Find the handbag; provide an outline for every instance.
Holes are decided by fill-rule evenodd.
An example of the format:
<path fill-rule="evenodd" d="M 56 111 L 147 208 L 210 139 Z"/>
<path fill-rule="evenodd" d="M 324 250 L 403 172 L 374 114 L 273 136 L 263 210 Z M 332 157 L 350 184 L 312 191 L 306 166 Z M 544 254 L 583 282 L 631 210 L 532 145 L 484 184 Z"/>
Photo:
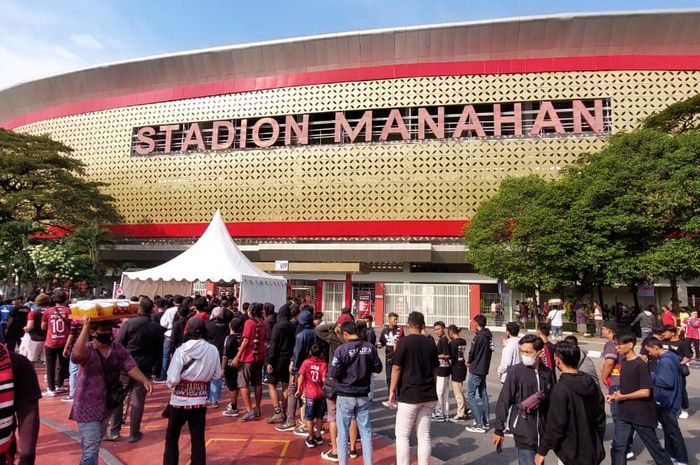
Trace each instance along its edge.
<path fill-rule="evenodd" d="M 128 394 L 128 390 L 119 381 L 116 386 L 110 389 L 110 386 L 108 380 L 103 357 L 98 350 L 98 355 L 102 368 L 107 393 L 106 400 L 106 406 L 109 411 L 113 410 L 121 405 L 122 405 Z"/>
<path fill-rule="evenodd" d="M 680 371 L 682 376 L 684 377 L 688 377 L 690 374 L 690 369 L 688 365 L 682 364 L 680 366 Z"/>
<path fill-rule="evenodd" d="M 170 405 L 167 401 L 161 412 L 161 417 L 164 418 L 169 418 L 170 416 L 169 409 Z M 186 363 L 183 367 L 180 373 L 181 375 L 185 371 L 193 364 L 195 360 L 193 359 L 192 359 Z"/>

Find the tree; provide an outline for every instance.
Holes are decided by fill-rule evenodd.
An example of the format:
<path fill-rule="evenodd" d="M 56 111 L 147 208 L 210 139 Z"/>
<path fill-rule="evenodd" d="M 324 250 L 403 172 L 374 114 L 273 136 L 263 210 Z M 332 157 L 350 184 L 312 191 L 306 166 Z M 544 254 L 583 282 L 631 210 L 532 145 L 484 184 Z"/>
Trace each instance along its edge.
<path fill-rule="evenodd" d="M 561 211 L 550 201 L 553 191 L 557 188 L 556 184 L 536 175 L 519 178 L 507 178 L 501 183 L 498 193 L 492 198 L 483 202 L 465 230 L 464 239 L 468 249 L 467 258 L 479 271 L 488 275 L 507 280 L 510 286 L 522 289 L 533 296 L 539 291 L 555 291 L 568 283 L 567 266 L 549 266 L 555 261 L 563 258 L 562 252 L 567 239 L 563 230 Z"/>
<path fill-rule="evenodd" d="M 650 130 L 639 130 L 613 136 L 601 151 L 583 156 L 564 171 L 560 179 L 550 181 L 534 176 L 506 179 L 494 197 L 481 205 L 465 233 L 465 240 L 469 248 L 468 258 L 480 271 L 508 281 L 514 286 L 530 292 L 538 289 L 548 291 L 571 285 L 583 291 L 606 285 L 627 284 L 632 290 L 636 306 L 638 286 L 664 277 L 671 281 L 675 303 L 678 278 L 691 279 L 700 275 L 700 133 L 692 131 L 673 136 Z"/>
<path fill-rule="evenodd" d="M 46 136 L 33 136 L 0 129 L 0 256 L 3 260 L 0 270 L 0 279 L 37 280 L 37 271 L 48 272 L 42 265 L 36 268 L 37 262 L 30 254 L 31 250 L 39 250 L 49 253 L 49 249 L 56 247 L 55 254 L 61 255 L 66 243 L 55 238 L 86 227 L 121 222 L 121 217 L 114 205 L 114 199 L 101 191 L 107 184 L 87 180 L 84 162 L 70 156 L 72 149 Z M 46 238 L 57 232 L 60 234 L 51 239 Z"/>
<path fill-rule="evenodd" d="M 690 131 L 695 131 L 700 130 L 700 94 L 694 96 L 673 104 L 667 107 L 660 112 L 652 114 L 644 120 L 642 127 L 646 129 L 651 129 L 670 134 L 679 134 Z"/>
<path fill-rule="evenodd" d="M 85 179 L 85 163 L 70 156 L 72 149 L 45 136 L 33 136 L 0 129 L 0 224 L 15 220 L 28 220 L 38 223 L 42 226 L 51 226 L 65 229 L 85 225 L 120 222 L 121 218 L 114 205 L 114 198 L 105 194 L 100 191 L 106 184 Z"/>

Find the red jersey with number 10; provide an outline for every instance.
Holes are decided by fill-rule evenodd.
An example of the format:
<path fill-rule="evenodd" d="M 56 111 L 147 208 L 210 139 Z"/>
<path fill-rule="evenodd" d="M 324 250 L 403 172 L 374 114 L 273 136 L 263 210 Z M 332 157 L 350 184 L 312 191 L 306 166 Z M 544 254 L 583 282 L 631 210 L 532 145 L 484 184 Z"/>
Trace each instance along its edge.
<path fill-rule="evenodd" d="M 312 357 L 306 359 L 302 364 L 298 374 L 303 377 L 303 386 L 301 386 L 304 397 L 308 399 L 318 399 L 323 398 L 323 386 L 327 371 L 327 363 L 320 358 Z"/>
<path fill-rule="evenodd" d="M 60 348 L 65 346 L 71 327 L 69 316 L 71 312 L 68 307 L 52 307 L 45 310 L 42 316 L 42 322 L 47 323 L 47 332 L 45 346 L 51 348 Z"/>

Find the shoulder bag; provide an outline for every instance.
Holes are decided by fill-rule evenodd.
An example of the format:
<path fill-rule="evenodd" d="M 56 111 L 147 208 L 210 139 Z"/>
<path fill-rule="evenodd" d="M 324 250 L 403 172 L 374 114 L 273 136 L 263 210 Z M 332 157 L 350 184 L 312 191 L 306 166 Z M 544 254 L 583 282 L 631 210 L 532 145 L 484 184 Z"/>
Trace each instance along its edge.
<path fill-rule="evenodd" d="M 121 405 L 125 399 L 129 391 L 123 386 L 121 382 L 118 382 L 115 387 L 110 388 L 103 356 L 101 354 L 97 348 L 98 355 L 102 368 L 106 391 L 106 407 L 110 412 Z"/>
<path fill-rule="evenodd" d="M 161 417 L 165 418 L 169 418 L 169 402 L 166 402 L 165 406 L 161 412 Z M 190 359 L 183 367 L 180 374 L 184 373 L 190 366 L 194 363 L 195 359 Z"/>

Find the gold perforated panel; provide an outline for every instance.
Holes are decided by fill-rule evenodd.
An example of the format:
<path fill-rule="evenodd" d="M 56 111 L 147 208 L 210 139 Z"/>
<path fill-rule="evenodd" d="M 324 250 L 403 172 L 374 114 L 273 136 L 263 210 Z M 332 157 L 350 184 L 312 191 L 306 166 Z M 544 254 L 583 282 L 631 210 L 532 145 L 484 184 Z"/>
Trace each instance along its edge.
<path fill-rule="evenodd" d="M 442 77 L 344 83 L 269 90 L 168 102 L 52 119 L 18 128 L 32 134 L 48 134 L 74 148 L 76 156 L 88 163 L 88 176 L 110 184 L 106 191 L 116 197 L 119 209 L 129 223 L 153 222 L 166 223 L 209 221 L 213 209 L 221 207 L 227 221 L 266 221 L 410 219 L 469 219 L 480 202 L 493 195 L 504 176 L 537 173 L 550 176 L 585 152 L 599 149 L 604 143 L 603 138 L 574 136 L 531 139 L 475 140 L 317 146 L 147 157 L 130 157 L 132 127 L 156 124 L 345 110 L 437 105 L 608 97 L 612 99 L 614 131 L 633 129 L 643 117 L 673 102 L 700 92 L 700 72 L 574 72 L 564 73 Z"/>

